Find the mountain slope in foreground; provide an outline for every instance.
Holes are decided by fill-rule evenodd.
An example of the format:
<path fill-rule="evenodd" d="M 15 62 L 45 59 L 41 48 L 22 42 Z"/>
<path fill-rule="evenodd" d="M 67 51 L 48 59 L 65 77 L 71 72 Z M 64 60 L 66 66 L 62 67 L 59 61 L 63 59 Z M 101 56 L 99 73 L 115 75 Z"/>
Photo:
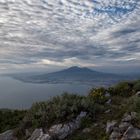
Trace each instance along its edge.
<path fill-rule="evenodd" d="M 88 140 L 139 140 L 140 138 L 140 79 L 139 81 L 123 82 L 116 85 L 112 87 L 106 88 L 100 88 L 92 89 L 87 96 L 81 96 L 73 94 L 64 94 L 60 96 L 55 97 L 47 101 L 33 104 L 29 110 L 23 112 L 22 116 L 19 116 L 21 112 L 14 111 L 12 110 L 11 112 L 3 110 L 0 116 L 0 127 L 3 123 L 3 130 L 1 126 L 1 132 L 8 130 L 0 135 L 0 140 Z M 7 120 L 9 114 L 9 123 Z M 14 123 L 17 122 L 17 125 Z"/>

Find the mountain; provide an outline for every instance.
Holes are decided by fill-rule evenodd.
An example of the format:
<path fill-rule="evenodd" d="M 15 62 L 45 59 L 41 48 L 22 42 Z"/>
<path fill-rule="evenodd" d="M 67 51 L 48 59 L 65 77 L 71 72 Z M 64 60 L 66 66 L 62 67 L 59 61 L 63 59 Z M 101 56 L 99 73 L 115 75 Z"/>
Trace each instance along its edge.
<path fill-rule="evenodd" d="M 95 71 L 85 67 L 81 67 L 73 66 L 75 67 L 70 67 L 70 68 L 55 72 L 51 73 L 41 74 L 36 74 L 31 75 L 27 74 L 15 74 L 11 76 L 16 79 L 24 82 L 37 83 L 48 83 L 53 84 L 62 83 L 66 83 L 71 84 L 69 83 L 78 84 L 88 84 L 96 86 L 108 86 L 122 80 L 126 80 L 131 79 L 129 78 L 131 77 L 119 75 L 116 74 L 106 73 Z M 132 76 L 131 78 L 132 79 Z"/>

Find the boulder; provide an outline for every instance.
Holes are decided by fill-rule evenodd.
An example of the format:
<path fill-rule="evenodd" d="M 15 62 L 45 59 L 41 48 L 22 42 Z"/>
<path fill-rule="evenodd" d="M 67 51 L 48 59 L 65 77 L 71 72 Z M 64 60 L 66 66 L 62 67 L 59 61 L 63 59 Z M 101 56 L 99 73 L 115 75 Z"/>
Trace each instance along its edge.
<path fill-rule="evenodd" d="M 131 115 L 125 114 L 124 119 L 123 117 L 122 122 L 131 122 L 132 118 L 131 119 Z"/>
<path fill-rule="evenodd" d="M 135 120 L 137 117 L 137 113 L 136 112 L 132 112 L 130 113 L 132 120 Z"/>
<path fill-rule="evenodd" d="M 132 126 L 130 126 L 123 135 L 122 139 L 120 140 L 133 140 L 140 139 L 140 129 L 136 128 L 135 128 Z"/>
<path fill-rule="evenodd" d="M 93 125 L 93 128 L 98 126 L 100 124 L 96 123 Z"/>
<path fill-rule="evenodd" d="M 1 134 L 0 135 L 0 140 L 17 140 L 17 138 L 13 136 L 13 130 L 9 130 Z"/>
<path fill-rule="evenodd" d="M 105 111 L 105 114 L 107 114 L 111 112 L 111 110 L 109 109 Z"/>
<path fill-rule="evenodd" d="M 111 104 L 112 100 L 110 99 L 105 103 L 107 104 Z"/>
<path fill-rule="evenodd" d="M 81 121 L 81 119 L 85 117 L 87 114 L 87 112 L 82 112 L 77 116 L 76 121 Z"/>
<path fill-rule="evenodd" d="M 74 126 L 76 125 L 74 123 L 70 123 L 68 124 L 63 124 L 65 125 L 61 124 L 55 125 L 50 128 L 49 131 L 50 135 L 54 137 L 57 137 L 59 139 L 63 139 L 69 135 L 76 129 L 78 128 Z"/>
<path fill-rule="evenodd" d="M 105 95 L 105 97 L 110 97 L 111 96 L 109 92 L 106 92 Z"/>
<path fill-rule="evenodd" d="M 69 135 L 71 134 L 76 130 L 80 128 L 81 119 L 85 117 L 87 113 L 85 112 L 81 112 L 80 115 L 78 115 L 76 119 L 68 123 L 63 124 L 59 124 L 52 126 L 49 130 L 49 132 L 52 137 L 56 137 L 60 140 L 64 139 L 65 138 Z"/>
<path fill-rule="evenodd" d="M 119 128 L 121 133 L 125 132 L 128 128 L 130 125 L 131 127 L 131 124 L 127 122 L 121 122 L 119 126 Z"/>
<path fill-rule="evenodd" d="M 109 139 L 110 140 L 119 140 L 120 136 L 121 138 L 121 133 L 117 131 L 113 131 L 110 136 Z"/>
<path fill-rule="evenodd" d="M 44 134 L 42 129 L 35 129 L 31 136 L 28 140 L 50 140 L 51 138 L 49 134 Z"/>
<path fill-rule="evenodd" d="M 84 128 L 82 132 L 84 133 L 88 133 L 91 132 L 91 128 L 85 128 L 85 130 Z"/>
<path fill-rule="evenodd" d="M 136 94 L 136 96 L 140 97 L 140 92 L 139 90 Z"/>
<path fill-rule="evenodd" d="M 56 138 L 60 140 L 64 139 L 65 138 L 69 135 L 73 133 L 76 129 L 80 128 L 81 119 L 85 117 L 87 113 L 85 112 L 81 112 L 77 117 L 77 118 L 72 121 L 68 123 L 62 124 L 53 125 L 48 131 L 49 132 L 44 133 L 42 129 L 43 128 L 37 129 L 35 129 L 31 136 L 28 140 L 50 140 L 54 138 Z"/>
<path fill-rule="evenodd" d="M 106 129 L 106 133 L 109 134 L 113 131 L 113 129 L 117 124 L 118 123 L 114 120 L 112 121 L 108 121 L 107 124 Z"/>
<path fill-rule="evenodd" d="M 25 134 L 28 139 L 31 135 L 31 132 L 27 129 L 26 128 L 25 133 Z"/>
<path fill-rule="evenodd" d="M 136 112 L 131 112 L 128 114 L 129 113 L 124 114 L 124 116 L 122 120 L 122 122 L 130 122 L 135 119 L 136 119 L 136 114 L 137 116 Z"/>
<path fill-rule="evenodd" d="M 138 139 L 140 140 L 140 130 L 139 128 L 135 128 L 132 124 L 133 120 L 135 120 L 137 115 L 137 113 L 135 112 L 131 112 L 129 113 L 125 113 L 122 119 L 122 120 L 119 125 L 115 125 L 117 124 L 116 121 L 108 122 L 107 124 L 106 131 L 109 135 L 110 134 L 109 140 L 138 140 Z"/>

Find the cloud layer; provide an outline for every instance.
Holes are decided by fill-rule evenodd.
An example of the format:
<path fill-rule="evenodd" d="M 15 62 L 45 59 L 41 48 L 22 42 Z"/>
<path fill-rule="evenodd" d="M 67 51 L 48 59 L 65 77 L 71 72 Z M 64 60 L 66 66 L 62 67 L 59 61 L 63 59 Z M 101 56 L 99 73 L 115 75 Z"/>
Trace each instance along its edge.
<path fill-rule="evenodd" d="M 74 65 L 87 66 L 95 66 L 118 65 L 118 66 L 125 65 L 140 65 L 140 4 L 139 0 L 48 0 L 0 0 L 0 45 L 0 71 L 6 70 L 23 68 L 59 66 L 70 66 Z"/>

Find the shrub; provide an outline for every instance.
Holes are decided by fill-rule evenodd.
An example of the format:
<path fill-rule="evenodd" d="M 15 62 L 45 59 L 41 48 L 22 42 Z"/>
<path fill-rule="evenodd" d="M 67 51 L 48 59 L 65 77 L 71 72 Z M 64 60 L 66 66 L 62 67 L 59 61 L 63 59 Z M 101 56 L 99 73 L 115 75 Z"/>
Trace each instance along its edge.
<path fill-rule="evenodd" d="M 93 99 L 95 101 L 93 102 L 99 103 L 100 103 L 100 104 L 105 102 L 106 101 L 105 92 L 106 94 L 106 89 L 101 87 L 102 88 L 94 88 L 90 90 L 89 97 Z"/>
<path fill-rule="evenodd" d="M 81 123 L 81 127 L 80 125 L 81 129 L 82 129 L 90 127 L 93 123 L 93 121 L 91 117 L 87 116 L 83 118 L 82 117 Z"/>
<path fill-rule="evenodd" d="M 23 118 L 25 115 L 26 111 L 12 110 L 4 109 L 6 110 L 0 110 L 0 132 L 1 132 L 5 131 L 9 129 L 13 129 L 18 126 L 20 122 Z"/>
<path fill-rule="evenodd" d="M 55 124 L 68 122 L 77 117 L 77 115 L 79 115 L 81 111 L 86 111 L 91 118 L 94 119 L 98 113 L 103 112 L 104 108 L 104 106 L 96 103 L 93 99 L 89 97 L 76 95 L 72 94 L 65 94 L 67 93 L 63 94 L 63 95 L 52 98 L 52 99 L 45 102 L 42 102 L 33 104 L 31 108 L 26 115 L 23 120 L 21 124 L 21 130 L 38 128 L 42 127 L 43 128 L 48 128 L 53 125 Z M 19 136 L 19 133 L 17 129 L 17 133 Z M 89 121 L 88 118 L 87 121 Z"/>
<path fill-rule="evenodd" d="M 72 119 L 78 115 L 82 110 L 85 110 L 86 103 L 85 105 L 84 100 L 87 97 L 85 97 L 72 94 L 62 94 L 64 95 L 55 97 L 48 101 L 44 102 L 37 103 L 33 104 L 31 108 L 28 113 L 24 119 L 24 123 L 25 125 L 27 121 L 28 122 L 27 125 L 30 122 L 32 126 L 32 127 L 36 128 L 37 127 L 43 127 L 53 125 L 53 124 L 61 122 L 62 123 L 66 121 L 68 121 Z"/>
<path fill-rule="evenodd" d="M 134 85 L 133 89 L 134 89 L 135 92 L 140 91 L 140 81 L 137 81 Z"/>
<path fill-rule="evenodd" d="M 108 90 L 110 94 L 114 96 L 115 95 L 121 96 L 124 97 L 128 97 L 134 94 L 133 88 L 133 84 L 129 82 L 122 82 L 118 84 L 113 87 L 109 88 Z"/>

